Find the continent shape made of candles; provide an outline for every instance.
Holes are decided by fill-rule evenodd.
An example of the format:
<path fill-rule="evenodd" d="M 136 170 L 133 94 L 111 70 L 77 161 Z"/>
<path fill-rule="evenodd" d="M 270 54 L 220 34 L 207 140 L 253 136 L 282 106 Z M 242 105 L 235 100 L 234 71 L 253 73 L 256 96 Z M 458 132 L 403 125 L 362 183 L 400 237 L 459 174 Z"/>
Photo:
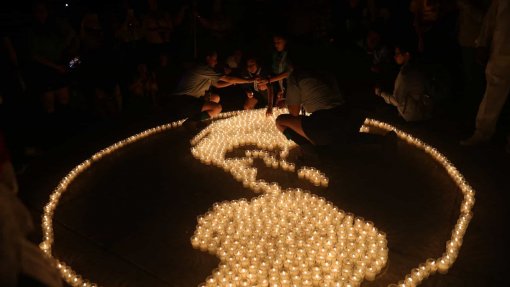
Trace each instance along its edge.
<path fill-rule="evenodd" d="M 192 154 L 203 163 L 217 166 L 232 174 L 235 179 L 251 190 L 265 193 L 249 201 L 241 200 L 215 204 L 211 211 L 199 218 L 197 228 L 191 240 L 193 247 L 220 257 L 221 264 L 202 285 L 207 286 L 359 286 L 364 279 L 373 280 L 387 262 L 388 251 L 385 235 L 377 230 L 372 223 L 343 212 L 325 200 L 300 189 L 283 190 L 278 183 L 269 183 L 257 178 L 257 170 L 253 166 L 253 158 L 261 158 L 268 167 L 277 168 L 296 173 L 294 163 L 286 161 L 289 151 L 295 144 L 287 139 L 276 129 L 273 118 L 266 118 L 264 111 L 244 111 L 236 116 L 212 123 L 192 139 Z M 321 172 L 311 167 L 303 167 L 297 171 L 297 175 L 317 185 L 328 186 L 329 179 Z M 228 152 L 240 147 L 254 145 L 259 149 L 245 151 L 245 156 L 240 158 L 226 158 Z"/>

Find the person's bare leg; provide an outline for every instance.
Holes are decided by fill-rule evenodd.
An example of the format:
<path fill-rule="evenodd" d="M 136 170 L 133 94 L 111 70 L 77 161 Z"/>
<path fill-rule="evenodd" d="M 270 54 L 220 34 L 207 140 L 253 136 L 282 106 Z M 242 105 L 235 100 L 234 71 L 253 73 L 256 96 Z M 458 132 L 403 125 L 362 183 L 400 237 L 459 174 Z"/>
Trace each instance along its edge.
<path fill-rule="evenodd" d="M 214 102 L 205 102 L 202 107 L 201 111 L 203 112 L 207 112 L 211 118 L 216 116 L 221 112 L 222 108 L 221 104 Z"/>
<path fill-rule="evenodd" d="M 283 114 L 285 115 L 280 115 L 276 120 L 276 125 L 278 129 L 283 133 L 285 129 L 290 128 L 301 136 L 308 140 L 309 142 L 313 144 L 314 143 L 305 133 L 302 127 L 302 120 L 303 116 L 294 116 L 287 114 Z"/>

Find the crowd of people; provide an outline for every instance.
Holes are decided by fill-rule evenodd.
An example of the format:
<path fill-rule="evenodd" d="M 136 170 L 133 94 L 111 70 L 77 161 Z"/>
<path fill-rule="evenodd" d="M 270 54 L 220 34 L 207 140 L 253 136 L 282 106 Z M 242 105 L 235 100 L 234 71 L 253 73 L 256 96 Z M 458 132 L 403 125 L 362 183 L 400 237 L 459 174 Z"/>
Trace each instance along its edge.
<path fill-rule="evenodd" d="M 476 146 L 489 142 L 496 132 L 510 89 L 510 2 L 505 0 L 418 0 L 396 1 L 374 0 L 233 0 L 169 1 L 159 4 L 157 0 L 137 1 L 34 1 L 28 6 L 18 3 L 1 13 L 0 56 L 0 134 L 6 141 L 1 146 L 0 195 L 15 201 L 16 188 L 15 175 L 31 155 L 52 146 L 64 136 L 78 127 L 153 113 L 169 113 L 175 118 L 187 118 L 185 126 L 193 128 L 206 124 L 224 108 L 224 103 L 233 97 L 239 100 L 235 109 L 265 108 L 268 116 L 276 108 L 287 107 L 289 112 L 276 118 L 275 125 L 282 133 L 305 149 L 331 144 L 336 140 L 347 142 L 353 140 L 362 120 L 375 107 L 394 106 L 394 111 L 406 122 L 419 122 L 448 117 L 461 122 L 474 122 L 473 135 L 458 144 Z M 21 272 L 18 264 L 1 265 L 1 273 Z M 10 276 L 1 286 L 17 286 L 16 277 Z M 14 234 L 22 239 L 28 231 L 28 227 Z M 505 150 L 510 153 L 510 136 Z M 43 276 L 41 282 L 55 282 Z"/>

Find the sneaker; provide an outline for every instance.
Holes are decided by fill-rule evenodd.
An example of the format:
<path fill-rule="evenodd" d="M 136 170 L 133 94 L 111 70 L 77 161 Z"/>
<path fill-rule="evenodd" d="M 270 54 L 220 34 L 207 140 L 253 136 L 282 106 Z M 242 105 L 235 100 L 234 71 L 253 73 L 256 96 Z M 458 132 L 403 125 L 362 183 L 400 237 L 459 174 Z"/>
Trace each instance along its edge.
<path fill-rule="evenodd" d="M 489 138 L 476 133 L 469 138 L 465 140 L 460 141 L 460 145 L 465 146 L 479 146 L 488 143 L 490 139 Z"/>

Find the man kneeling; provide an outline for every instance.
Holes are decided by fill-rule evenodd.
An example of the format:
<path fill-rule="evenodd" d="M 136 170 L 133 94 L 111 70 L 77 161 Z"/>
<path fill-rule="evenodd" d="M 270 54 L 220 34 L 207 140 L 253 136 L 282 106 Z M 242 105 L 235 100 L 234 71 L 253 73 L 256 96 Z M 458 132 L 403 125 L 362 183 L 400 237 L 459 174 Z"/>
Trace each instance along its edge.
<path fill-rule="evenodd" d="M 328 145 L 337 141 L 345 143 L 350 142 L 358 132 L 361 122 L 352 120 L 344 99 L 339 90 L 335 79 L 331 76 L 321 73 L 295 69 L 290 75 L 288 79 L 287 96 L 286 101 L 289 113 L 281 115 L 276 119 L 277 128 L 289 139 L 293 140 L 306 151 L 307 147 Z M 301 108 L 303 108 L 308 115 L 300 115 Z"/>

